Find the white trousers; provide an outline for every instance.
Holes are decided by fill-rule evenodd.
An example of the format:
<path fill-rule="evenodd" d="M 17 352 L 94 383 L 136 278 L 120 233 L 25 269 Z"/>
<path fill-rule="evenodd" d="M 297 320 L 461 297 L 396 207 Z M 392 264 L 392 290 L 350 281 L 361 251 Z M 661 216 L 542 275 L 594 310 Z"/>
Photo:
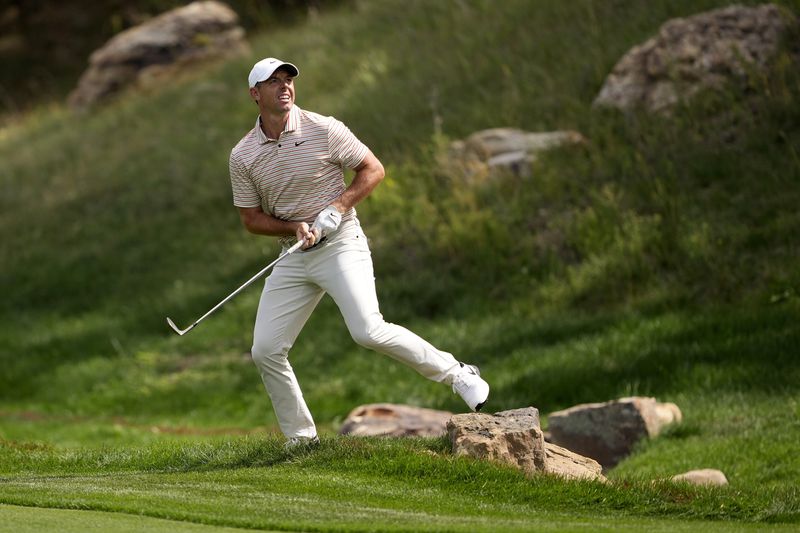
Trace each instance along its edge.
<path fill-rule="evenodd" d="M 451 354 L 440 350 L 407 329 L 384 321 L 377 299 L 371 254 L 365 236 L 356 220 L 348 223 L 326 242 L 312 250 L 295 252 L 276 265 L 265 283 L 258 309 L 254 331 L 254 341 L 251 353 L 273 405 L 281 430 L 286 437 L 311 437 L 316 435 L 316 428 L 288 358 L 289 351 L 312 312 L 325 293 L 330 294 L 342 314 L 351 336 L 358 344 L 385 354 L 409 366 L 430 380 L 451 384 L 461 365 Z"/>

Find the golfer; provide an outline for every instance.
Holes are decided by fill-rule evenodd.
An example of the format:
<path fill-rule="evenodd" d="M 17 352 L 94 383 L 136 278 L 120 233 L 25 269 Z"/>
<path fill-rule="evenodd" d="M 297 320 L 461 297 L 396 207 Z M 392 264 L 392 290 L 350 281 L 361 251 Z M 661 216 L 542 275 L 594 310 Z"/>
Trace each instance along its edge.
<path fill-rule="evenodd" d="M 385 322 L 379 310 L 370 250 L 354 208 L 384 179 L 384 168 L 374 154 L 340 121 L 298 108 L 295 104 L 295 78 L 300 74 L 297 66 L 271 57 L 256 62 L 249 75 L 249 93 L 260 111 L 254 128 L 232 149 L 229 162 L 234 204 L 247 231 L 255 234 L 278 237 L 285 250 L 299 240 L 305 241 L 301 251 L 285 257 L 266 280 L 255 320 L 252 354 L 289 447 L 318 443 L 316 427 L 287 356 L 309 316 L 325 293 L 330 295 L 338 307 L 354 342 L 397 359 L 431 380 L 451 385 L 473 411 L 482 408 L 490 389 L 475 366 L 461 363 L 405 328 Z M 350 185 L 345 186 L 344 168 L 356 171 Z"/>

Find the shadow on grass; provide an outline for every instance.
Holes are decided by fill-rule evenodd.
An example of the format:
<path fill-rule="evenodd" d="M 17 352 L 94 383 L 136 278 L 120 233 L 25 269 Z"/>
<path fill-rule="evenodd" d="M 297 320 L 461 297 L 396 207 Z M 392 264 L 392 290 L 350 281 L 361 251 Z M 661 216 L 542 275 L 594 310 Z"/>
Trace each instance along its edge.
<path fill-rule="evenodd" d="M 640 317 L 620 316 L 599 320 L 589 319 L 584 329 L 579 322 L 556 333 L 548 327 L 542 331 L 553 333 L 551 348 L 543 347 L 536 336 L 537 328 L 532 328 L 530 336 L 516 335 L 514 341 L 523 341 L 534 357 L 541 352 L 542 364 L 533 363 L 508 385 L 494 390 L 493 398 L 504 398 L 494 408 L 509 408 L 530 403 L 545 411 L 585 402 L 604 401 L 627 395 L 650 395 L 665 397 L 675 393 L 696 390 L 782 392 L 796 385 L 800 368 L 796 347 L 800 345 L 800 330 L 795 326 L 800 320 L 796 307 L 787 305 L 747 309 L 700 309 Z M 509 349 L 520 350 L 521 345 L 509 343 Z"/>

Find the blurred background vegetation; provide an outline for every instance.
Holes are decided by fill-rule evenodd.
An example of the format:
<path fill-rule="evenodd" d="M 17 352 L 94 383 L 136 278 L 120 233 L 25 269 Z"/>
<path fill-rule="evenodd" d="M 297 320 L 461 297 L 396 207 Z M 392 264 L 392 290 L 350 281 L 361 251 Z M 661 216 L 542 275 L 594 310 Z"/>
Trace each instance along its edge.
<path fill-rule="evenodd" d="M 31 0 L 3 0 L 0 4 L 0 115 L 12 112 L 18 113 L 30 109 L 31 105 L 48 101 L 59 101 L 74 87 L 80 75 L 87 66 L 89 55 L 115 34 L 139 24 L 170 9 L 189 3 L 185 0 L 69 0 L 62 1 Z M 248 31 L 280 24 L 293 23 L 318 14 L 320 10 L 341 4 L 344 0 L 232 0 L 225 2 L 239 14 L 241 25 Z"/>

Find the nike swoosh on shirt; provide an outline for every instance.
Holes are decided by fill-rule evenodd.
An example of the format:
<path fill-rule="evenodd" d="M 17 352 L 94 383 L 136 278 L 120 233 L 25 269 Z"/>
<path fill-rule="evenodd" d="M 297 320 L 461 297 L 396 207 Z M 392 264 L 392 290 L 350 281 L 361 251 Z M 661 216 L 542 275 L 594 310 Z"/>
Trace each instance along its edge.
<path fill-rule="evenodd" d="M 304 141 L 295 142 L 295 145 L 296 147 L 306 142 L 306 140 L 302 140 Z"/>

